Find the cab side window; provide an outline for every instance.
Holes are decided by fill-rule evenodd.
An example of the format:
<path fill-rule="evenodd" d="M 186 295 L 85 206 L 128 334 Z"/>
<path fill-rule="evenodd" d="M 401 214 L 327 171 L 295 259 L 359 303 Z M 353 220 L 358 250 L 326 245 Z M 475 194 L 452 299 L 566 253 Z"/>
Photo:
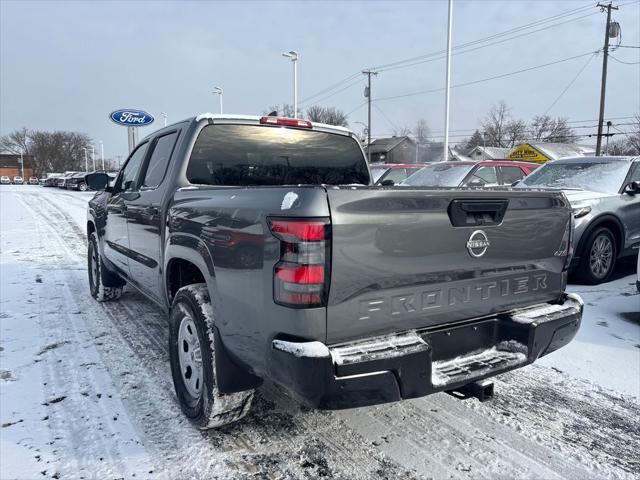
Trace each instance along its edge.
<path fill-rule="evenodd" d="M 146 155 L 148 144 L 148 142 L 137 148 L 129 158 L 128 162 L 123 169 L 115 188 L 115 192 L 124 192 L 136 190 L 136 181 L 143 161 Z"/>
<path fill-rule="evenodd" d="M 175 132 L 159 137 L 156 142 L 145 172 L 144 179 L 141 187 L 148 188 L 155 188 L 159 186 L 163 179 L 178 136 L 178 132 Z"/>
<path fill-rule="evenodd" d="M 466 185 L 471 186 L 482 186 L 495 185 L 498 183 L 497 178 L 497 174 L 496 170 L 494 166 L 480 166 L 473 174 L 465 183 Z"/>
<path fill-rule="evenodd" d="M 500 167 L 502 175 L 503 184 L 507 185 L 511 185 L 511 184 L 524 178 L 524 174 L 522 170 L 518 167 L 514 166 L 502 166 Z"/>

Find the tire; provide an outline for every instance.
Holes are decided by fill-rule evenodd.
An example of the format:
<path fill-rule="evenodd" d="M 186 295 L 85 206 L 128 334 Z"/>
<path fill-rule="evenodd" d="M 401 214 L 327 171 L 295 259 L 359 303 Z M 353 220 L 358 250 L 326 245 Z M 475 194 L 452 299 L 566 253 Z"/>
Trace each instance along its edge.
<path fill-rule="evenodd" d="M 78 190 L 83 192 L 87 190 L 87 185 L 84 183 L 80 183 L 78 189 Z"/>
<path fill-rule="evenodd" d="M 577 271 L 578 277 L 582 282 L 593 285 L 602 283 L 607 281 L 611 275 L 614 269 L 617 256 L 617 249 L 614 235 L 608 227 L 599 227 L 590 233 L 584 245 L 579 266 Z"/>
<path fill-rule="evenodd" d="M 217 390 L 214 340 L 216 333 L 211 302 L 206 284 L 193 284 L 181 288 L 175 296 L 170 313 L 170 323 L 169 346 L 171 370 L 176 394 L 182 411 L 196 427 L 204 430 L 219 427 L 236 421 L 247 415 L 253 398 L 253 390 L 229 394 L 220 394 Z"/>
<path fill-rule="evenodd" d="M 121 296 L 123 286 L 105 286 L 103 280 L 105 276 L 105 266 L 100 255 L 98 245 L 98 238 L 95 231 L 90 233 L 88 241 L 88 252 L 87 256 L 88 262 L 88 270 L 89 284 L 91 295 L 94 299 L 100 302 L 115 300 Z"/>

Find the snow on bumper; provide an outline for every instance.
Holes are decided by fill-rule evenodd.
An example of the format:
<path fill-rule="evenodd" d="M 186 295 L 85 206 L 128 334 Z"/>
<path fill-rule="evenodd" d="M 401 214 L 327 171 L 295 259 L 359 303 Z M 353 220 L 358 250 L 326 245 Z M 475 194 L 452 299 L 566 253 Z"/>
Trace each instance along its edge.
<path fill-rule="evenodd" d="M 558 304 L 542 304 L 496 315 L 447 325 L 372 338 L 347 344 L 327 346 L 319 342 L 299 342 L 277 339 L 272 342 L 270 369 L 271 378 L 285 388 L 301 403 L 315 408 L 338 409 L 370 405 L 418 397 L 444 390 L 449 390 L 532 363 L 538 358 L 566 345 L 576 336 L 582 317 L 583 303 L 579 296 L 566 293 Z"/>

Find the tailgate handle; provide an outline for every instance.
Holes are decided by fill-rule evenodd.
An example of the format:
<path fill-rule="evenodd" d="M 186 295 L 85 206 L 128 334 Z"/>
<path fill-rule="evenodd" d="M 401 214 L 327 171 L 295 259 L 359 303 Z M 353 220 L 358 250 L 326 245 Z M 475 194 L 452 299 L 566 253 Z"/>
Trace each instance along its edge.
<path fill-rule="evenodd" d="M 485 225 L 495 225 L 501 223 L 508 207 L 509 199 L 471 200 L 453 199 L 448 208 L 448 212 L 451 223 L 454 227 L 474 226 Z"/>

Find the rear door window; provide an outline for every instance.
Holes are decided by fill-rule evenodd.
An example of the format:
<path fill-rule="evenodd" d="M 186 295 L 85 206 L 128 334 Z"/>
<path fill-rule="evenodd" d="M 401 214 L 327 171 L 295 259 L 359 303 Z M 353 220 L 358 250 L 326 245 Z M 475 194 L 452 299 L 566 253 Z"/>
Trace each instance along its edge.
<path fill-rule="evenodd" d="M 391 169 L 389 173 L 385 176 L 384 181 L 388 180 L 392 180 L 395 184 L 397 184 L 401 182 L 407 178 L 407 176 L 406 169 L 402 168 L 393 168 L 395 169 Z"/>
<path fill-rule="evenodd" d="M 347 184 L 369 184 L 369 173 L 365 159 L 357 141 L 351 137 L 317 131 L 268 126 L 246 125 L 207 125 L 200 133 L 193 149 L 186 172 L 189 182 L 197 184 L 240 186 L 318 184 L 342 185 Z"/>
<path fill-rule="evenodd" d="M 148 142 L 139 146 L 130 157 L 122 171 L 116 186 L 116 191 L 133 191 L 137 189 L 136 181 L 143 161 L 146 155 L 148 144 Z"/>
<path fill-rule="evenodd" d="M 174 132 L 158 138 L 153 149 L 150 159 L 147 165 L 142 186 L 146 188 L 155 188 L 159 186 L 163 179 L 178 136 L 178 132 Z"/>
<path fill-rule="evenodd" d="M 525 175 L 520 167 L 514 166 L 501 166 L 502 180 L 503 184 L 510 185 L 515 182 L 521 180 Z"/>

